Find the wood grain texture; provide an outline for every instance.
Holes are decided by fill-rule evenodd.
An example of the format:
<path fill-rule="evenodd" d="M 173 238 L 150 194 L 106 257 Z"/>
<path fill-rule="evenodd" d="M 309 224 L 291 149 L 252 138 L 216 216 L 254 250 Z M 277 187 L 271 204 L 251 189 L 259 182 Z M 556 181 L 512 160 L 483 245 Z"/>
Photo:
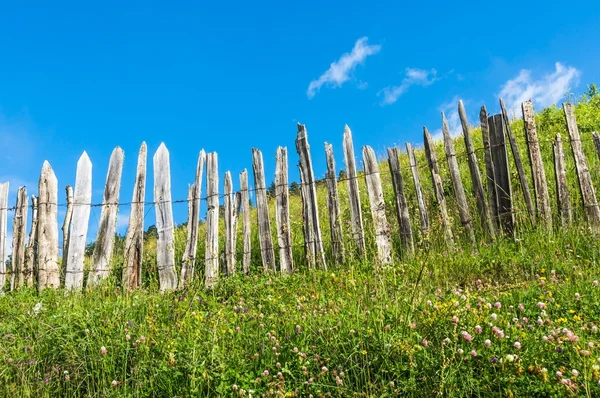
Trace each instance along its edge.
<path fill-rule="evenodd" d="M 68 254 L 69 238 L 71 226 L 72 217 L 73 209 L 73 190 L 72 186 L 67 185 L 65 189 L 67 205 L 65 216 L 63 221 L 62 230 L 63 237 L 62 250 L 62 268 L 64 275 L 63 277 L 66 277 Z"/>
<path fill-rule="evenodd" d="M 257 214 L 258 224 L 259 241 L 262 263 L 264 271 L 275 271 L 276 267 L 269 213 L 264 172 L 263 158 L 260 150 L 253 148 L 252 150 L 253 162 L 254 182 L 256 197 Z"/>
<path fill-rule="evenodd" d="M 289 202 L 288 175 L 288 163 L 287 148 L 283 147 L 278 147 L 276 154 L 276 167 L 275 178 L 276 210 L 275 214 L 276 218 L 277 236 L 279 249 L 280 271 L 283 274 L 292 274 L 294 267 L 292 252 L 292 243 L 290 223 Z"/>
<path fill-rule="evenodd" d="M 399 160 L 399 152 L 397 148 L 388 148 L 388 162 L 392 179 L 392 184 L 394 192 L 396 209 L 396 214 L 398 221 L 400 231 L 399 231 L 404 252 L 410 256 L 414 255 L 414 244 L 412 230 L 410 220 L 410 215 L 408 206 L 404 191 L 404 187 L 401 172 Z"/>
<path fill-rule="evenodd" d="M 249 272 L 251 261 L 251 234 L 250 213 L 250 209 L 248 189 L 248 174 L 245 168 L 240 174 L 240 188 L 242 220 L 243 254 L 242 266 L 244 274 L 248 274 Z"/>
<path fill-rule="evenodd" d="M 351 218 L 351 229 L 354 242 L 360 255 L 365 255 L 365 244 L 364 229 L 359 189 L 356 166 L 355 155 L 351 130 L 346 124 L 344 130 L 343 144 L 344 154 L 344 158 L 346 169 L 346 175 L 349 199 L 349 203 Z"/>
<path fill-rule="evenodd" d="M 30 287 L 34 287 L 34 271 L 37 267 L 36 259 L 37 243 L 38 208 L 38 198 L 34 195 L 31 196 L 32 218 L 31 227 L 26 249 L 26 257 L 25 266 L 23 270 L 23 274 L 24 286 Z"/>
<path fill-rule="evenodd" d="M 228 170 L 225 174 L 224 190 L 225 224 L 225 262 L 227 275 L 235 275 L 236 271 L 236 256 L 237 228 L 240 200 L 241 196 L 238 193 L 234 194 L 233 190 L 231 174 Z"/>
<path fill-rule="evenodd" d="M 343 237 L 342 223 L 336 174 L 336 168 L 332 145 L 326 142 L 325 147 L 327 170 L 325 175 L 327 190 L 327 205 L 329 216 L 329 221 L 333 262 L 339 265 L 343 264 L 345 257 Z"/>
<path fill-rule="evenodd" d="M 486 177 L 487 195 L 490 213 L 495 230 L 499 228 L 500 224 L 498 214 L 498 200 L 495 179 L 494 166 L 490 141 L 490 132 L 486 107 L 483 105 L 480 110 L 479 116 L 484 150 L 484 159 L 486 170 Z"/>
<path fill-rule="evenodd" d="M 218 156 L 216 152 L 207 153 L 207 205 L 206 228 L 205 266 L 205 286 L 210 288 L 214 286 L 218 280 L 219 276 L 219 238 L 218 234 L 219 218 L 219 190 L 218 167 Z"/>
<path fill-rule="evenodd" d="M 47 288 L 52 288 L 57 289 L 60 285 L 60 276 L 58 258 L 58 228 L 57 213 L 58 191 L 58 182 L 54 172 L 50 164 L 46 160 L 42 167 L 38 190 L 39 194 L 38 203 L 38 219 L 37 244 L 38 256 L 37 260 L 38 270 L 38 288 L 40 291 Z"/>
<path fill-rule="evenodd" d="M 410 143 L 406 143 L 406 147 L 410 166 L 416 193 L 418 206 L 419 210 L 420 220 L 420 227 L 423 240 L 427 240 L 429 233 L 429 219 L 428 212 L 419 175 L 414 149 Z"/>
<path fill-rule="evenodd" d="M 505 139 L 505 125 L 504 118 L 501 114 L 497 114 L 488 118 L 488 123 L 490 130 L 490 140 L 495 173 L 494 178 L 496 189 L 496 195 L 498 199 L 498 217 L 500 226 L 502 230 L 506 234 L 514 236 L 515 216 L 514 218 L 512 189 L 509 166 L 508 155 Z"/>
<path fill-rule="evenodd" d="M 557 133 L 553 146 L 556 188 L 557 205 L 562 227 L 566 227 L 570 225 L 572 221 L 572 215 L 570 203 L 570 195 L 568 187 L 567 180 L 565 157 L 562 142 L 561 135 Z"/>
<path fill-rule="evenodd" d="M 28 212 L 28 197 L 26 187 L 18 187 L 17 198 L 13 220 L 12 229 L 12 260 L 11 289 L 12 290 L 18 289 L 24 282 L 23 270 L 25 269 L 25 253 L 26 231 Z"/>

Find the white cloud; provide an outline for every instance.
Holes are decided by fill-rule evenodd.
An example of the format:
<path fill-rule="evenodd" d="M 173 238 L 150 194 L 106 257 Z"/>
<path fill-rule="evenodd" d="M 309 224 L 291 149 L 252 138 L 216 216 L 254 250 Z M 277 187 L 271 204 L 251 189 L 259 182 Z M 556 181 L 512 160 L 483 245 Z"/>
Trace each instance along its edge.
<path fill-rule="evenodd" d="M 311 81 L 308 87 L 307 94 L 309 100 L 313 98 L 323 85 L 327 85 L 333 87 L 341 87 L 343 83 L 350 80 L 350 75 L 359 64 L 363 64 L 366 58 L 370 55 L 376 54 L 381 50 L 381 45 L 367 45 L 368 37 L 362 37 L 357 40 L 351 52 L 343 54 L 339 59 L 331 64 L 328 70 L 321 75 L 318 79 Z"/>
<path fill-rule="evenodd" d="M 436 77 L 437 73 L 436 69 L 426 70 L 415 68 L 406 68 L 405 76 L 402 82 L 399 86 L 390 86 L 386 87 L 378 93 L 378 96 L 383 95 L 383 99 L 381 102 L 381 106 L 395 103 L 399 97 L 407 91 L 410 86 L 415 85 L 424 86 L 428 86 L 439 79 Z"/>
<path fill-rule="evenodd" d="M 439 106 L 437 111 L 444 112 L 447 120 L 450 133 L 451 137 L 456 137 L 462 134 L 462 127 L 459 116 L 458 111 L 458 102 L 460 98 L 457 95 L 452 98 L 452 100 Z M 440 113 L 439 122 L 440 128 L 433 131 L 432 138 L 435 140 L 439 140 L 443 139 L 443 135 L 441 127 L 442 123 L 442 118 Z M 465 102 L 463 99 L 463 103 Z"/>
<path fill-rule="evenodd" d="M 549 73 L 538 79 L 534 79 L 530 70 L 522 69 L 516 77 L 507 81 L 502 87 L 499 96 L 504 99 L 509 115 L 521 115 L 521 103 L 531 99 L 536 107 L 541 109 L 557 103 L 570 89 L 571 85 L 578 85 L 581 72 L 574 67 L 566 66 L 560 62 L 556 62 L 554 72 Z"/>

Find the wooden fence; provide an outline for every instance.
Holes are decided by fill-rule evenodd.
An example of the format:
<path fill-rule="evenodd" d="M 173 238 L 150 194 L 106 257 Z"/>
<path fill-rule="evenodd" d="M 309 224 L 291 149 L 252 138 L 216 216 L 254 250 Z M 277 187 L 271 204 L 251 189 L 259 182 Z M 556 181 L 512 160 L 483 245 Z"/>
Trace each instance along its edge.
<path fill-rule="evenodd" d="M 503 103 L 500 98 L 501 114 L 488 115 L 485 106 L 479 111 L 483 148 L 475 148 L 463 102 L 458 105 L 466 153 L 456 154 L 446 118 L 442 113 L 442 136 L 451 185 L 450 191 L 442 179 L 442 162 L 437 158 L 434 143 L 428 130 L 424 127 L 424 145 L 426 164 L 418 164 L 413 147 L 406 143 L 408 161 L 415 192 L 409 196 L 401 172 L 400 149 L 390 147 L 387 160 L 392 183 L 397 230 L 392 230 L 383 189 L 380 166 L 371 147 L 362 147 L 363 173 L 358 174 L 351 130 L 345 125 L 343 140 L 345 177 L 337 178 L 332 144 L 325 143 L 327 170 L 325 177 L 330 242 L 324 241 L 317 203 L 317 188 L 306 127 L 298 123 L 296 146 L 299 160 L 304 258 L 306 266 L 324 269 L 343 263 L 349 254 L 372 261 L 376 269 L 403 257 L 416 255 L 416 245 L 427 250 L 432 218 L 440 219 L 447 250 L 454 250 L 462 240 L 475 251 L 482 241 L 514 236 L 516 230 L 514 189 L 511 180 L 511 163 L 516 167 L 523 202 L 531 225 L 553 231 L 553 224 L 549 190 L 531 100 L 521 105 L 533 187 L 533 200 L 528 176 Z M 142 282 L 144 211 L 146 205 L 154 205 L 156 215 L 157 243 L 156 263 L 161 291 L 185 287 L 194 277 L 197 263 L 202 263 L 205 286 L 213 286 L 221 274 L 249 273 L 252 250 L 259 250 L 263 269 L 288 274 L 297 269 L 292 253 L 292 245 L 287 147 L 278 147 L 276 155 L 275 190 L 275 245 L 273 238 L 262 152 L 252 149 L 253 190 L 248 187 L 248 172 L 245 168 L 239 175 L 240 191 L 233 193 L 231 172 L 224 173 L 224 194 L 219 193 L 218 156 L 216 152 L 199 154 L 195 179 L 185 200 L 171 200 L 169 152 L 163 143 L 153 157 L 153 201 L 145 201 L 147 150 L 144 142 L 139 151 L 132 202 L 120 204 L 131 206 L 124 250 L 122 284 L 125 290 L 136 289 Z M 8 208 L 9 183 L 0 183 L 0 288 L 13 290 L 23 286 L 76 290 L 97 285 L 109 275 L 113 255 L 124 152 L 118 147 L 111 154 L 102 204 L 91 204 L 92 164 L 85 151 L 78 162 L 75 187 L 66 186 L 66 204 L 58 205 L 58 182 L 50 164 L 43 162 L 37 196 L 28 197 L 25 187 L 18 187 L 16 206 Z M 572 105 L 567 103 L 563 107 L 585 217 L 592 229 L 600 228 L 600 211 Z M 556 187 L 556 208 L 561 227 L 567 227 L 573 220 L 562 139 L 558 133 L 552 142 Z M 187 241 L 181 259 L 175 259 L 172 203 L 188 203 Z M 90 209 L 96 205 L 102 208 L 90 269 L 85 273 L 84 262 Z M 203 262 L 196 259 L 200 200 L 207 202 L 205 256 Z M 437 209 L 427 208 L 419 172 L 423 167 L 429 171 Z M 249 192 L 255 192 L 259 248 L 252 247 Z M 358 181 L 363 177 L 365 182 L 372 224 L 364 223 Z M 453 194 L 462 228 L 453 230 L 449 214 L 448 191 Z M 59 258 L 57 206 L 67 206 L 63 225 L 62 262 Z M 343 221 L 338 183 L 347 182 L 349 220 Z M 219 245 L 219 201 L 224 200 L 225 249 L 222 257 Z M 465 189 L 458 163 L 459 157 L 466 157 L 469 168 L 471 193 Z M 8 211 L 14 212 L 12 228 L 12 257 L 8 268 L 6 251 L 7 245 Z M 416 198 L 419 218 L 418 226 L 413 227 L 409 209 L 409 197 Z M 372 259 L 368 257 L 366 236 L 373 238 L 376 248 Z M 241 224 L 243 253 L 237 257 L 238 224 Z M 350 230 L 352 248 L 342 239 L 345 224 Z M 595 147 L 600 158 L 600 134 L 592 133 Z M 206 177 L 207 196 L 200 197 L 204 173 Z M 485 166 L 483 178 L 478 158 L 482 151 Z M 27 238 L 25 229 L 30 215 L 31 229 Z M 485 233 L 477 240 L 475 225 Z M 396 250 L 393 241 L 397 235 L 401 244 Z M 475 199 L 475 206 L 469 206 L 467 196 Z M 326 243 L 331 255 L 325 256 Z"/>

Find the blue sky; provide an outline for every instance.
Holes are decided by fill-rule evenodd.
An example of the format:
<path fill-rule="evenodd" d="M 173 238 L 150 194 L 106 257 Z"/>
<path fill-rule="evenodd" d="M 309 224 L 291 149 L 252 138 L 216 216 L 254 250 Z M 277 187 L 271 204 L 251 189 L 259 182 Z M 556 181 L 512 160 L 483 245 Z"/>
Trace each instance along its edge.
<path fill-rule="evenodd" d="M 245 167 L 251 172 L 251 147 L 262 149 L 269 183 L 273 178 L 276 147 L 288 146 L 291 180 L 298 180 L 295 144 L 296 122 L 306 123 L 317 177 L 325 175 L 323 142 L 332 142 L 338 168 L 344 167 L 341 146 L 344 123 L 353 130 L 357 155 L 363 145 L 370 145 L 379 153 L 392 144 L 420 143 L 423 125 L 436 132 L 441 126 L 440 110 L 447 111 L 451 126 L 457 127 L 456 102 L 463 98 L 472 124 L 476 122 L 479 107 L 485 103 L 490 112 L 498 112 L 498 95 L 503 95 L 510 107 L 531 97 L 537 109 L 562 100 L 567 89 L 580 94 L 589 82 L 600 82 L 600 1 L 567 5 L 556 2 L 503 2 L 439 2 L 403 4 L 399 2 L 304 2 L 101 2 L 3 2 L 0 17 L 0 181 L 11 181 L 10 205 L 14 205 L 16 188 L 25 184 L 29 194 L 37 194 L 37 181 L 43 161 L 48 159 L 57 174 L 62 198 L 65 184 L 74 185 L 76 161 L 85 149 L 93 162 L 93 202 L 101 202 L 109 155 L 117 144 L 126 151 L 121 202 L 131 201 L 138 147 L 145 140 L 149 149 L 147 199 L 152 199 L 152 156 L 163 140 L 171 153 L 172 199 L 186 199 L 200 149 L 218 152 L 221 189 L 225 170 L 231 170 L 238 188 L 237 174 Z M 173 206 L 176 223 L 186 221 L 186 204 Z M 100 211 L 92 210 L 88 240 L 94 238 Z M 119 225 L 122 233 L 130 208 L 122 208 Z M 146 226 L 154 223 L 154 210 L 147 215 Z"/>

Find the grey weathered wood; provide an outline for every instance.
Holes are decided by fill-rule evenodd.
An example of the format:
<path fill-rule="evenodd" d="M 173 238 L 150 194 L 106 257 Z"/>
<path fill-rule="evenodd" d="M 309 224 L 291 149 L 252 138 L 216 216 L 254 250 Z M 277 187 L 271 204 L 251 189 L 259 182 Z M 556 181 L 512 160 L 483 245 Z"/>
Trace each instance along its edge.
<path fill-rule="evenodd" d="M 486 194 L 484 189 L 478 164 L 478 160 L 474 148 L 472 140 L 467 117 L 463 102 L 459 99 L 458 107 L 458 111 L 461 122 L 470 173 L 478 211 L 483 229 L 489 233 L 490 237 L 494 238 L 496 234 L 495 228 L 492 220 L 491 215 L 486 199 Z"/>
<path fill-rule="evenodd" d="M 84 261 L 88 227 L 91 207 L 92 187 L 92 164 L 86 152 L 84 152 L 77 163 L 76 180 L 74 192 L 72 220 L 71 221 L 71 231 L 68 244 L 68 254 L 65 272 L 65 288 L 69 290 L 79 289 L 83 289 L 84 269 Z"/>
<path fill-rule="evenodd" d="M 345 255 L 344 250 L 342 223 L 336 174 L 335 162 L 332 145 L 328 143 L 325 143 L 325 148 L 327 167 L 326 176 L 325 176 L 328 195 L 327 198 L 327 203 L 329 218 L 331 240 L 333 260 L 339 265 L 343 263 Z"/>
<path fill-rule="evenodd" d="M 444 146 L 455 196 L 459 212 L 459 216 L 462 224 L 470 239 L 474 245 L 477 243 L 475 237 L 472 225 L 472 222 L 461 177 L 451 136 L 449 130 L 447 121 L 444 112 L 442 112 L 442 130 L 444 142 Z"/>
<path fill-rule="evenodd" d="M 62 269 L 64 273 L 64 278 L 66 275 L 68 254 L 69 238 L 72 218 L 73 208 L 73 188 L 67 184 L 66 189 L 66 194 L 67 206 L 65 216 L 63 221 L 62 230 L 63 237 L 62 252 Z"/>
<path fill-rule="evenodd" d="M 488 118 L 488 125 L 490 129 L 490 142 L 492 150 L 492 158 L 494 166 L 494 179 L 496 190 L 496 196 L 498 200 L 497 215 L 501 229 L 507 234 L 511 235 L 514 234 L 514 225 L 515 221 L 513 209 L 512 190 L 508 158 L 508 152 L 506 148 L 505 135 L 505 120 L 502 114 L 497 114 Z"/>
<path fill-rule="evenodd" d="M 170 173 L 170 159 L 169 152 L 162 142 L 153 158 L 154 186 L 154 196 L 156 219 L 156 227 L 158 236 L 156 250 L 160 290 L 163 291 L 176 289 L 178 285 L 178 280 L 175 270 L 174 245 L 174 226 L 172 208 Z"/>
<path fill-rule="evenodd" d="M 207 153 L 207 205 L 206 228 L 205 266 L 205 287 L 213 287 L 218 280 L 219 274 L 219 241 L 218 237 L 219 215 L 219 204 L 218 156 L 216 152 Z"/>
<path fill-rule="evenodd" d="M 108 277 L 110 273 L 110 261 L 113 253 L 116 229 L 120 188 L 124 157 L 124 152 L 120 147 L 116 147 L 113 151 L 110 158 L 106 181 L 98 230 L 95 242 L 92 258 L 92 270 L 89 274 L 88 279 L 87 286 L 92 287 L 98 285 L 100 281 Z"/>
<path fill-rule="evenodd" d="M 429 168 L 431 173 L 436 200 L 440 209 L 441 220 L 444 233 L 444 238 L 449 249 L 454 249 L 454 240 L 447 211 L 447 207 L 441 178 L 437 162 L 437 157 L 435 153 L 435 149 L 432 138 L 427 128 L 423 127 L 424 135 L 424 146 Z"/>
<path fill-rule="evenodd" d="M 276 210 L 275 214 L 276 218 L 277 235 L 279 250 L 280 270 L 282 274 L 289 274 L 293 272 L 294 267 L 292 253 L 292 243 L 290 223 L 289 204 L 288 173 L 288 159 L 286 147 L 278 147 L 276 155 L 275 187 L 276 193 Z"/>
<path fill-rule="evenodd" d="M 194 184 L 190 187 L 188 195 L 188 212 L 187 237 L 185 249 L 182 257 L 181 268 L 180 285 L 185 286 L 193 277 L 195 266 L 198 241 L 198 233 L 200 208 L 201 186 L 203 175 L 204 165 L 206 161 L 206 154 L 203 148 L 199 154 L 196 171 Z"/>
<path fill-rule="evenodd" d="M 600 213 L 594 188 L 585 155 L 582 148 L 581 140 L 572 103 L 564 103 L 563 107 L 572 148 L 579 184 L 582 199 L 588 222 L 596 229 L 600 227 Z"/>
<path fill-rule="evenodd" d="M 486 181 L 488 202 L 493 224 L 495 229 L 500 227 L 498 215 L 498 200 L 494 175 L 494 166 L 490 141 L 490 137 L 487 111 L 485 105 L 483 105 L 480 110 L 480 114 L 479 114 L 484 152 L 484 158 L 486 169 Z"/>
<path fill-rule="evenodd" d="M 429 219 L 426 204 L 424 197 L 419 175 L 415 154 L 413 149 L 410 143 L 406 143 L 406 147 L 408 155 L 411 171 L 416 192 L 419 211 L 420 219 L 420 227 L 423 239 L 426 239 L 429 233 Z"/>
<path fill-rule="evenodd" d="M 312 219 L 309 205 L 310 199 L 310 195 L 308 191 L 308 186 L 306 183 L 306 178 L 300 165 L 298 164 L 301 188 L 302 212 L 302 228 L 304 240 L 304 248 L 306 261 L 309 268 L 313 268 L 315 267 L 314 234 L 314 229 L 312 225 Z"/>
<path fill-rule="evenodd" d="M 404 251 L 410 256 L 412 256 L 414 252 L 414 244 L 408 206 L 404 192 L 403 182 L 401 172 L 399 160 L 399 153 L 397 148 L 388 148 L 388 161 L 390 169 L 395 198 L 396 210 L 400 231 L 400 235 Z"/>
<path fill-rule="evenodd" d="M 259 240 L 263 267 L 265 271 L 276 271 L 274 250 L 271 229 L 268 205 L 262 152 L 256 148 L 252 148 L 253 166 L 254 182 L 256 197 L 256 202 L 258 226 Z"/>
<path fill-rule="evenodd" d="M 532 170 L 532 174 L 538 215 L 548 229 L 552 229 L 552 214 L 546 176 L 544 168 L 543 160 L 540 148 L 535 120 L 535 115 L 532 101 L 529 100 L 522 103 L 522 111 L 529 155 Z"/>
<path fill-rule="evenodd" d="M 225 260 L 227 275 L 234 275 L 236 271 L 236 254 L 237 232 L 237 223 L 239 211 L 240 200 L 241 196 L 238 193 L 234 194 L 232 184 L 231 174 L 228 170 L 225 175 L 224 190 L 225 198 L 224 196 L 225 217 L 224 221 L 225 225 Z"/>
<path fill-rule="evenodd" d="M 344 158 L 346 169 L 346 175 L 348 190 L 351 219 L 351 228 L 353 239 L 357 247 L 359 254 L 365 255 L 365 242 L 363 221 L 358 181 L 356 167 L 352 135 L 350 128 L 345 124 L 344 131 L 343 145 L 344 153 Z"/>
<path fill-rule="evenodd" d="M 30 232 L 26 249 L 26 257 L 25 266 L 23 270 L 23 285 L 29 287 L 34 287 L 34 270 L 36 267 L 37 234 L 38 216 L 38 200 L 36 196 L 32 194 L 31 198 L 32 208 L 32 219 Z"/>
<path fill-rule="evenodd" d="M 250 214 L 250 210 L 248 190 L 248 176 L 247 171 L 245 168 L 240 174 L 240 187 L 241 201 L 242 221 L 243 253 L 242 265 L 244 274 L 248 274 L 251 261 L 251 235 Z"/>
<path fill-rule="evenodd" d="M 6 265 L 7 257 L 7 228 L 8 222 L 7 218 L 8 214 L 8 204 L 9 182 L 0 183 L 0 295 L 3 291 L 7 281 L 8 270 Z"/>
<path fill-rule="evenodd" d="M 375 235 L 378 254 L 378 264 L 387 264 L 391 263 L 392 259 L 390 229 L 385 212 L 385 204 L 379 171 L 378 163 L 372 148 L 368 146 L 364 146 L 362 151 L 364 164 L 364 172 L 372 217 L 375 229 Z"/>
<path fill-rule="evenodd" d="M 298 127 L 296 141 L 296 147 L 299 158 L 299 163 L 304 175 L 304 179 L 307 186 L 309 213 L 312 220 L 312 225 L 314 232 L 314 249 L 316 262 L 318 267 L 323 269 L 327 269 L 323 245 L 319 218 L 317 196 L 316 187 L 309 144 L 305 125 L 298 123 Z"/>
<path fill-rule="evenodd" d="M 134 186 L 128 227 L 125 239 L 124 258 L 124 265 L 122 279 L 123 288 L 128 291 L 141 286 L 141 278 L 143 254 L 144 213 L 144 207 L 146 183 L 147 146 L 144 141 L 140 147 L 137 164 L 135 182 Z"/>
<path fill-rule="evenodd" d="M 500 98 L 501 113 L 502 115 L 504 125 L 504 129 L 509 139 L 512 154 L 519 177 L 520 183 L 530 219 L 533 225 L 536 223 L 536 218 L 535 211 L 529 188 L 529 182 L 525 173 L 521 157 L 510 123 L 503 99 Z"/>
<path fill-rule="evenodd" d="M 13 290 L 23 285 L 24 280 L 23 275 L 23 271 L 25 267 L 25 252 L 26 230 L 28 211 L 28 199 L 27 192 L 25 187 L 18 187 L 17 198 L 13 220 L 12 231 L 12 260 L 11 289 Z"/>
<path fill-rule="evenodd" d="M 572 216 L 570 202 L 570 196 L 568 188 L 567 179 L 565 157 L 560 133 L 556 134 L 556 139 L 553 145 L 554 161 L 556 185 L 556 192 L 558 209 L 561 221 L 561 225 L 565 227 L 571 224 Z"/>
<path fill-rule="evenodd" d="M 54 172 L 50 164 L 46 161 L 44 161 L 39 182 L 38 193 L 39 191 L 38 206 L 38 222 L 37 243 L 38 257 L 37 261 L 38 267 L 38 288 L 40 291 L 46 288 L 59 288 L 60 282 L 60 276 L 58 260 L 58 229 L 57 212 L 58 190 L 58 182 Z"/>
<path fill-rule="evenodd" d="M 592 135 L 596 153 L 599 159 L 600 159 L 600 134 L 597 132 L 592 132 Z"/>

